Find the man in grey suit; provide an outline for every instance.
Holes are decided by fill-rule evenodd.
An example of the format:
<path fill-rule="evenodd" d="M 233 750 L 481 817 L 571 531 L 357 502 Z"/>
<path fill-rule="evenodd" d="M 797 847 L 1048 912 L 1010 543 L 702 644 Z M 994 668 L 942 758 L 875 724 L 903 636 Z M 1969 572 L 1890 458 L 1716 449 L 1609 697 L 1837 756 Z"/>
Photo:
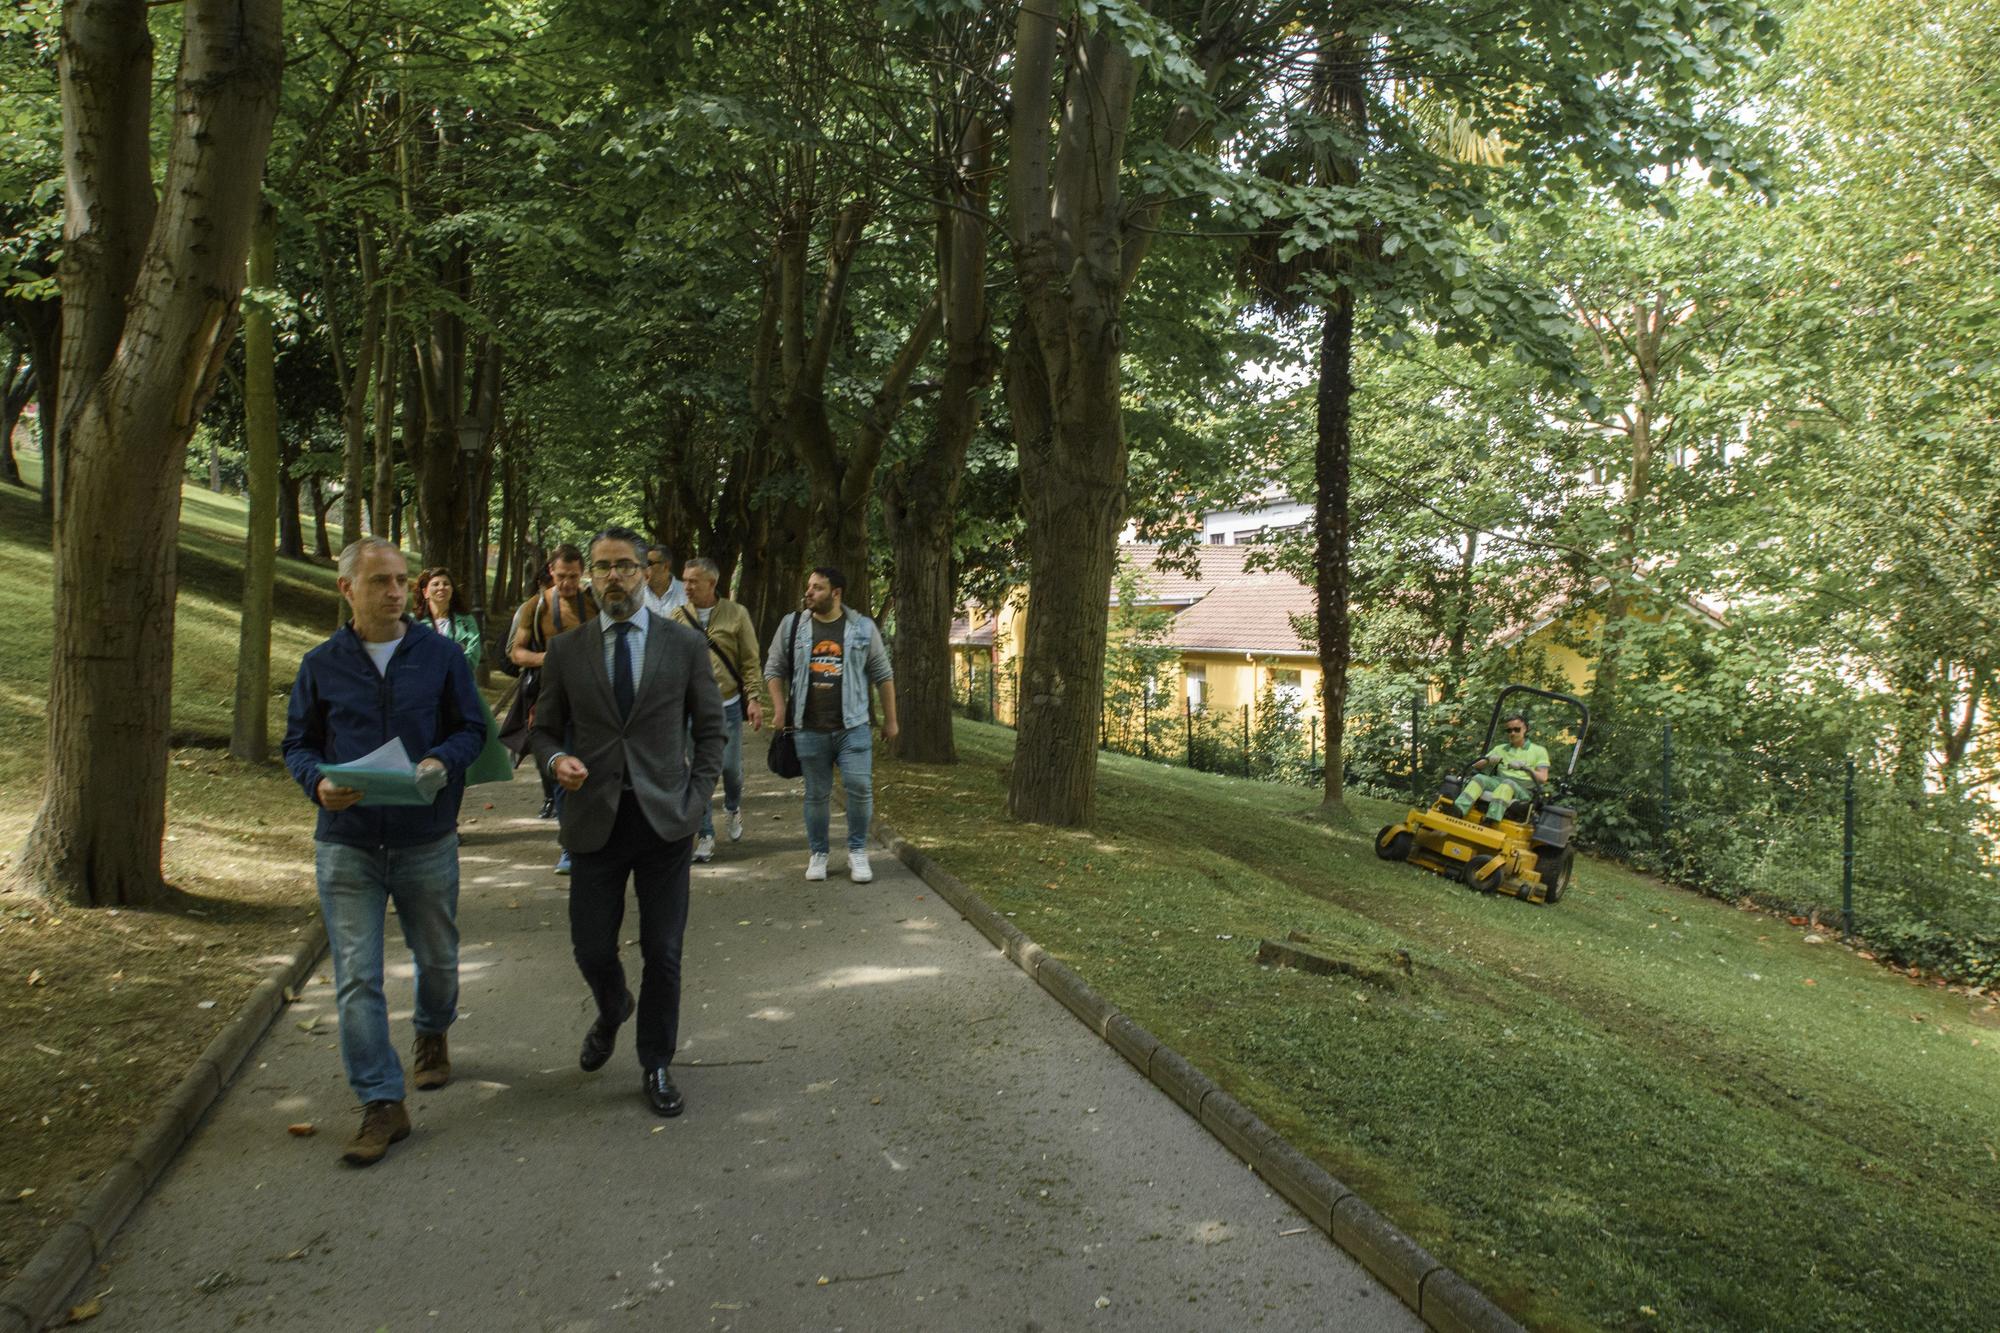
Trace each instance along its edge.
<path fill-rule="evenodd" d="M 614 526 L 599 533 L 589 545 L 588 567 L 600 615 L 549 643 L 531 741 L 538 759 L 568 793 L 561 812 L 560 839 L 571 860 L 570 921 L 574 956 L 599 1010 L 582 1044 L 580 1066 L 592 1072 L 609 1061 L 618 1029 L 637 1009 L 637 1050 L 648 1102 L 660 1116 L 679 1116 L 685 1103 L 668 1070 L 678 1042 L 683 938 L 688 911 L 691 844 L 721 766 L 727 731 L 706 643 L 700 634 L 649 613 L 641 592 L 647 545 L 635 532 Z M 628 877 L 638 900 L 643 974 L 636 1006 L 618 955 Z"/>

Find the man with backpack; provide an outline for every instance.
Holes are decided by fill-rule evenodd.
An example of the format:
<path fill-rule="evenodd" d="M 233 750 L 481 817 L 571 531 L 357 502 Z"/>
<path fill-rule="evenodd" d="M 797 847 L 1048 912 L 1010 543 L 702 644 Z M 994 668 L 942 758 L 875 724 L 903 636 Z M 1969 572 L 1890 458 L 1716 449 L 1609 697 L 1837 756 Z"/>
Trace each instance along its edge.
<path fill-rule="evenodd" d="M 703 634 L 707 639 L 716 682 L 722 697 L 728 735 L 723 760 L 722 777 L 728 838 L 733 842 L 742 838 L 743 747 L 742 728 L 746 715 L 753 731 L 762 729 L 762 708 L 759 698 L 746 684 L 745 670 L 755 670 L 760 658 L 755 629 L 747 610 L 735 601 L 717 596 L 720 568 L 707 556 L 688 559 L 681 580 L 686 596 L 669 617 Z M 693 861 L 704 864 L 714 858 L 715 831 L 710 791 L 693 851 Z"/>
<path fill-rule="evenodd" d="M 576 629 L 599 614 L 592 593 L 583 587 L 583 552 L 566 542 L 555 549 L 547 567 L 551 585 L 517 609 L 508 658 L 522 670 L 516 700 L 502 732 L 517 756 L 527 750 L 527 726 L 539 688 L 539 674 L 550 642 L 560 634 Z M 542 818 L 560 818 L 562 790 L 544 773 Z M 566 851 L 560 855 L 554 872 L 562 876 L 570 872 L 570 858 Z"/>

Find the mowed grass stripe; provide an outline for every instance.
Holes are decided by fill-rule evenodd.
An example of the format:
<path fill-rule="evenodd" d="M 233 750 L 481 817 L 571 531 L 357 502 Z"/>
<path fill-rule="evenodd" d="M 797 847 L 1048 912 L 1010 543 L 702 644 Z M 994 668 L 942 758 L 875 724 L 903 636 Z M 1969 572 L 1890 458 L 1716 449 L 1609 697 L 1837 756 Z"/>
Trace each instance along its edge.
<path fill-rule="evenodd" d="M 1532 1322 L 1554 1327 L 1989 1328 L 2000 1301 L 2000 1264 L 1989 1221 L 2000 1208 L 2000 1019 L 1991 1003 L 1908 981 L 1774 919 L 1670 889 L 1606 864 L 1583 862 L 1573 894 L 1554 908 L 1474 895 L 1440 878 L 1374 858 L 1371 834 L 1404 807 L 1356 798 L 1346 824 L 1310 818 L 1311 793 L 1103 756 L 1095 828 L 1052 831 L 1013 824 L 1002 815 L 1013 733 L 961 722 L 961 764 L 952 770 L 883 763 L 877 797 L 900 829 L 1132 1016 L 1171 1043 L 1439 1255 Z M 1324 951 L 1382 970 L 1407 951 L 1411 975 L 1392 987 L 1255 966 L 1256 940 L 1295 931 Z"/>

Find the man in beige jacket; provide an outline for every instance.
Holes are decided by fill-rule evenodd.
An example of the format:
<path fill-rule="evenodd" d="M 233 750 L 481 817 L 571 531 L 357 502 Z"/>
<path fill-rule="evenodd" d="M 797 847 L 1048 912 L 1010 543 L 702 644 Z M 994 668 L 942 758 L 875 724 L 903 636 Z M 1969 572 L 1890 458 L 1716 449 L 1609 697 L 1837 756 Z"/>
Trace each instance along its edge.
<path fill-rule="evenodd" d="M 741 803 L 743 784 L 743 723 L 746 716 L 753 730 L 761 730 L 762 708 L 757 692 L 745 688 L 746 672 L 756 671 L 761 660 L 753 624 L 745 608 L 731 600 L 718 596 L 719 570 L 714 561 L 703 556 L 687 560 L 681 577 L 687 600 L 675 608 L 670 618 L 707 636 L 715 679 L 723 700 L 728 737 L 722 768 L 726 822 L 730 842 L 740 840 L 743 830 Z M 715 839 L 711 790 L 693 853 L 693 861 L 705 863 L 713 859 Z"/>

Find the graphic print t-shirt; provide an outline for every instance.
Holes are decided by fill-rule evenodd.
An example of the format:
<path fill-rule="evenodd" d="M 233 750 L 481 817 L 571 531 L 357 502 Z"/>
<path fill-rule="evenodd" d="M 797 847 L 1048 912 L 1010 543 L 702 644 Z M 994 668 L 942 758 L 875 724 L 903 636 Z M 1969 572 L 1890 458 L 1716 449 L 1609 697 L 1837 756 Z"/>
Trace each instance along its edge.
<path fill-rule="evenodd" d="M 844 666 L 844 642 L 846 617 L 844 612 L 836 619 L 827 623 L 814 618 L 809 620 L 810 649 L 808 668 L 809 673 L 803 723 L 806 730 L 827 732 L 843 730 L 842 681 Z"/>

